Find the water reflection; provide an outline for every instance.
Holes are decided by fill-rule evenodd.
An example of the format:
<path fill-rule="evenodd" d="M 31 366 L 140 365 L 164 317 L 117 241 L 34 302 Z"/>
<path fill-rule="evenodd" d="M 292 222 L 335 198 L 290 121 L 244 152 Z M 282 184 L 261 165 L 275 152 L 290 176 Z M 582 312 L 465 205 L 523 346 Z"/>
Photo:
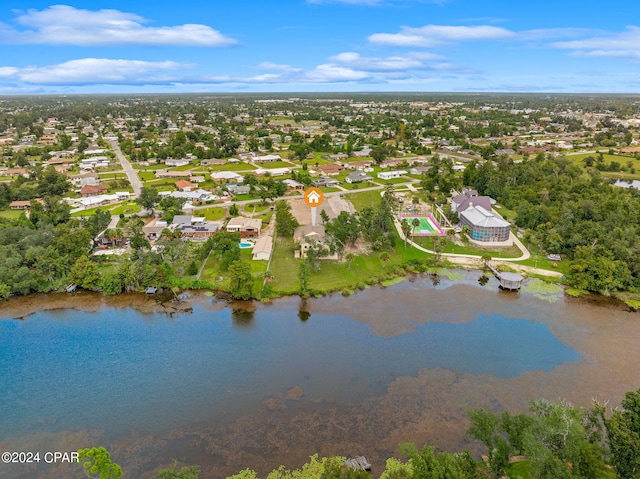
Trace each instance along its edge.
<path fill-rule="evenodd" d="M 255 311 L 248 311 L 241 309 L 236 310 L 232 310 L 231 315 L 232 320 L 234 326 L 238 329 L 244 330 L 248 330 L 253 329 L 255 325 L 254 322 Z"/>
<path fill-rule="evenodd" d="M 307 298 L 301 298 L 298 310 L 298 317 L 301 322 L 306 322 L 311 317 L 310 306 L 308 302 Z"/>

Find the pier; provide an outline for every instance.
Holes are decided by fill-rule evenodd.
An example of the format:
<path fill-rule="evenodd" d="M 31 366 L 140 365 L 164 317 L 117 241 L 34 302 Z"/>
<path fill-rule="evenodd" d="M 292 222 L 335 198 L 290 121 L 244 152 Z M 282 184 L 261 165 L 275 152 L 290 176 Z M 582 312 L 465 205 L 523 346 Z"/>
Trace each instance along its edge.
<path fill-rule="evenodd" d="M 515 273 L 507 272 L 500 272 L 494 267 L 490 263 L 486 263 L 488 268 L 490 269 L 499 282 L 501 287 L 504 289 L 513 290 L 518 290 L 521 288 L 522 282 L 525 279 L 520 275 Z"/>

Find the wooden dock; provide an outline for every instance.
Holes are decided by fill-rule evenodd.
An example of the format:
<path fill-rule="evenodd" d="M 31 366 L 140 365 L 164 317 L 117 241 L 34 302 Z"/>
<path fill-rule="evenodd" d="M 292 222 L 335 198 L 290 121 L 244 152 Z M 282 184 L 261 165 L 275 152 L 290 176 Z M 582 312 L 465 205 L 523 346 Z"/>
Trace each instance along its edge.
<path fill-rule="evenodd" d="M 494 267 L 490 263 L 486 263 L 488 267 L 499 281 L 500 285 L 503 289 L 514 290 L 518 290 L 521 288 L 522 282 L 525 279 L 520 275 L 515 273 L 505 272 L 500 272 Z"/>

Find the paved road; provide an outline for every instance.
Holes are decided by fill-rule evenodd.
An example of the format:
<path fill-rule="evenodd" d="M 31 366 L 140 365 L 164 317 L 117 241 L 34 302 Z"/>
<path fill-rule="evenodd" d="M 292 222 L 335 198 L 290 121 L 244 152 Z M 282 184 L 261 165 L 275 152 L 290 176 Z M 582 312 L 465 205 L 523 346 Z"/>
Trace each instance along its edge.
<path fill-rule="evenodd" d="M 139 177 L 136 171 L 132 166 L 125 156 L 122 152 L 117 141 L 118 140 L 110 140 L 109 142 L 122 166 L 134 191 L 134 196 L 139 196 L 142 188 L 142 182 Z"/>

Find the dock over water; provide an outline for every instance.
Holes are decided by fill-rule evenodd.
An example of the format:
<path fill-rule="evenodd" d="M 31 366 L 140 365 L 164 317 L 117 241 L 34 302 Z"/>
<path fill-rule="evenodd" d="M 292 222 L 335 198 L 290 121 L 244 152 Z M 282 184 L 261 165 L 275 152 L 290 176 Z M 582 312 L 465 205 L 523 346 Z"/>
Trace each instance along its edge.
<path fill-rule="evenodd" d="M 507 272 L 500 272 L 493 266 L 489 263 L 487 263 L 488 268 L 490 269 L 499 282 L 501 287 L 504 289 L 513 290 L 518 290 L 521 288 L 522 282 L 525 279 L 520 275 L 515 273 Z"/>

